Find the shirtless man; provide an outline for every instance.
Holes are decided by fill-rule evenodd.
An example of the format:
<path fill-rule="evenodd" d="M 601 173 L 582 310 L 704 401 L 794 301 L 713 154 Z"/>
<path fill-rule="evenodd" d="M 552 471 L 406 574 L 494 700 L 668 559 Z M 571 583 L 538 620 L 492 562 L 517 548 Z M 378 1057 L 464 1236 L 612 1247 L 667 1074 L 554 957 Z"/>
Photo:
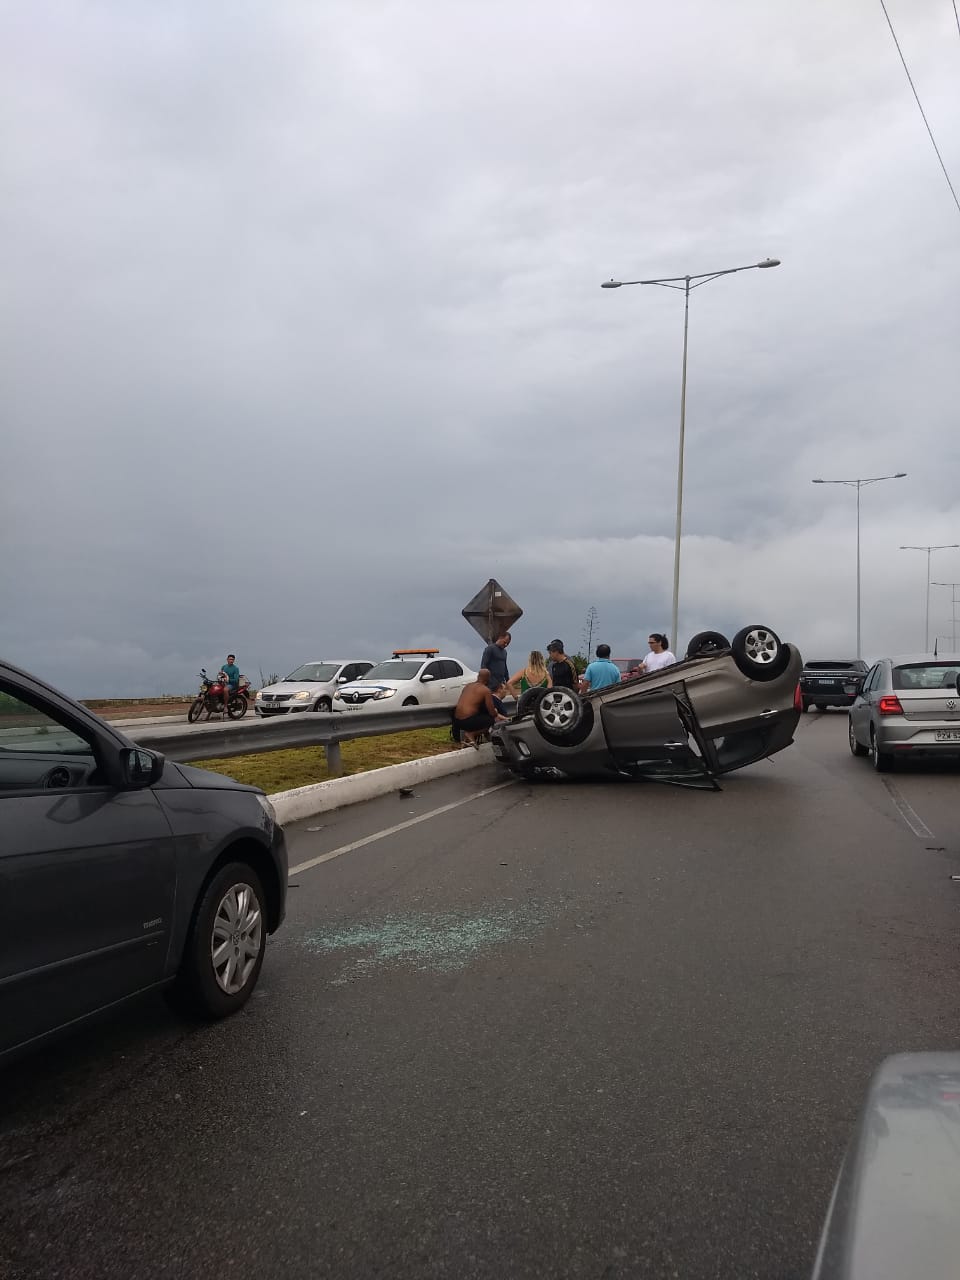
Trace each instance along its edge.
<path fill-rule="evenodd" d="M 489 669 L 483 668 L 477 674 L 476 681 L 464 687 L 453 713 L 453 737 L 458 742 L 463 741 L 479 749 L 478 735 L 489 729 L 495 721 L 508 719 L 496 709 L 489 686 L 490 674 Z"/>

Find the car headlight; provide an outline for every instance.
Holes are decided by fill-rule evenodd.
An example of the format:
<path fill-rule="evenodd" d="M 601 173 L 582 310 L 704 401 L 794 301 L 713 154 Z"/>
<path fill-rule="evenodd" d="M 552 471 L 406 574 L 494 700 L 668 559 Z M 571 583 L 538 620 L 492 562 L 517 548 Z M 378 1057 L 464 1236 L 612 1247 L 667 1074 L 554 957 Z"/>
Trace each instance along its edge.
<path fill-rule="evenodd" d="M 374 696 L 375 700 L 383 700 L 395 696 L 398 691 L 395 689 L 379 689 Z"/>
<path fill-rule="evenodd" d="M 293 700 L 300 701 L 305 701 L 309 699 L 313 696 L 310 691 L 299 691 L 293 695 Z"/>
<path fill-rule="evenodd" d="M 257 799 L 271 826 L 275 826 L 277 822 L 275 809 L 266 796 L 262 794 L 258 794 Z"/>
<path fill-rule="evenodd" d="M 342 691 L 338 689 L 333 696 L 334 700 L 343 700 L 343 695 Z"/>

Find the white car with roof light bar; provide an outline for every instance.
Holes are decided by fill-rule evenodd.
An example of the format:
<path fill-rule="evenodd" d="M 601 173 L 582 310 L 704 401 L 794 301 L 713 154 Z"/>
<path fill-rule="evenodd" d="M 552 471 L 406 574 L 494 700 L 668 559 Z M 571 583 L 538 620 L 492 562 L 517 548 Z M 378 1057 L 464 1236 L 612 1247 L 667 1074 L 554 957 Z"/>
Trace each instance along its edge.
<path fill-rule="evenodd" d="M 361 713 L 365 711 L 378 713 L 409 706 L 455 707 L 464 686 L 476 680 L 476 674 L 455 659 L 443 656 L 435 649 L 397 649 L 391 658 L 376 665 L 361 679 L 342 685 L 333 696 L 334 711 Z"/>
<path fill-rule="evenodd" d="M 960 657 L 949 658 L 926 655 L 882 658 L 872 666 L 849 713 L 849 747 L 854 756 L 870 757 L 874 768 L 881 772 L 891 770 L 898 760 L 960 755 L 960 692 L 958 688 Z"/>
<path fill-rule="evenodd" d="M 263 718 L 305 711 L 330 712 L 333 708 L 333 697 L 342 686 L 365 675 L 375 665 L 369 660 L 322 660 L 305 663 L 281 681 L 261 689 L 255 698 L 255 713 Z"/>

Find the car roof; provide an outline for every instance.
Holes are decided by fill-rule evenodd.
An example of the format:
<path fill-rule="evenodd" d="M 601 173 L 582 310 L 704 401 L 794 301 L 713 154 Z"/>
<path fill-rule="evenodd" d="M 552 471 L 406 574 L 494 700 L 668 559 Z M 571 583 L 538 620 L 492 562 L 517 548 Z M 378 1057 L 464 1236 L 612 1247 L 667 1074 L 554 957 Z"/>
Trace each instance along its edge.
<path fill-rule="evenodd" d="M 881 658 L 877 660 L 888 662 L 897 667 L 904 665 L 917 664 L 960 665 L 960 655 L 952 655 L 925 653 L 902 655 Z"/>
<path fill-rule="evenodd" d="M 864 660 L 860 659 L 834 658 L 823 658 L 825 659 L 809 660 L 804 662 L 804 667 L 814 667 L 823 665 L 827 663 L 844 664 L 851 667 Z"/>

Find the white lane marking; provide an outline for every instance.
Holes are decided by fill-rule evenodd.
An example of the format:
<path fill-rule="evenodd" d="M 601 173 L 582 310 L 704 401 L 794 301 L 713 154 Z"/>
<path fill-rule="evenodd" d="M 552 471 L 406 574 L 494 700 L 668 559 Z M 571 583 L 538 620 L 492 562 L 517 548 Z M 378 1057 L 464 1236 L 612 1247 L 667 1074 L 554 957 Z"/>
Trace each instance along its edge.
<path fill-rule="evenodd" d="M 933 834 L 913 808 L 899 792 L 892 780 L 882 776 L 881 780 L 888 791 L 895 806 L 903 819 L 914 834 L 921 838 L 932 838 Z"/>
<path fill-rule="evenodd" d="M 382 839 L 441 815 L 465 804 L 484 797 L 507 787 L 515 785 L 512 780 L 482 790 L 403 822 L 379 831 L 297 865 L 289 869 L 288 875 L 292 876 Z"/>

